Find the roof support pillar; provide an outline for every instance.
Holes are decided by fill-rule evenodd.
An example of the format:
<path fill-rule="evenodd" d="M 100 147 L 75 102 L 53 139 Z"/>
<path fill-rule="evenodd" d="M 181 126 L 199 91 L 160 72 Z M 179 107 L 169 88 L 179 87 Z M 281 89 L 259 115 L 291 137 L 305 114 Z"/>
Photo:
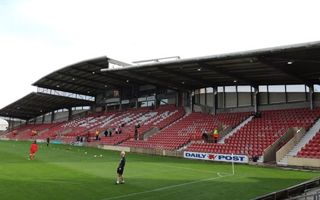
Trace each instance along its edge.
<path fill-rule="evenodd" d="M 104 107 L 104 111 L 107 112 L 108 110 L 108 108 L 107 103 Z"/>
<path fill-rule="evenodd" d="M 258 86 L 255 86 L 254 89 L 253 101 L 254 109 L 255 114 L 258 114 L 259 110 L 259 90 Z"/>
<path fill-rule="evenodd" d="M 42 124 L 44 124 L 45 120 L 45 115 L 42 115 Z"/>
<path fill-rule="evenodd" d="M 179 99 L 178 101 L 179 97 L 179 93 L 180 92 L 176 91 L 175 100 L 175 104 L 177 108 L 179 105 Z"/>
<path fill-rule="evenodd" d="M 194 97 L 195 91 L 194 90 L 189 92 L 190 93 L 189 97 L 190 105 L 191 112 L 193 112 L 194 108 Z"/>
<path fill-rule="evenodd" d="M 177 92 L 176 90 L 176 104 L 177 108 L 179 106 L 184 106 L 184 99 L 183 101 L 184 93 L 182 91 L 178 90 Z"/>
<path fill-rule="evenodd" d="M 53 110 L 51 113 L 51 122 L 52 124 L 55 118 L 55 114 Z"/>
<path fill-rule="evenodd" d="M 158 95 L 159 91 L 157 86 L 156 88 L 155 93 L 155 102 L 154 107 L 156 110 L 159 106 L 160 108 L 160 100 L 158 99 Z"/>
<path fill-rule="evenodd" d="M 205 105 L 206 110 L 207 108 L 207 88 L 204 88 L 205 95 L 204 93 L 205 100 L 204 98 L 205 101 L 204 103 Z"/>
<path fill-rule="evenodd" d="M 123 110 L 122 109 L 122 89 L 120 89 L 119 92 L 119 111 Z"/>
<path fill-rule="evenodd" d="M 215 115 L 217 114 L 217 108 L 218 96 L 217 87 L 215 86 L 211 87 L 213 88 L 213 105 L 212 114 Z"/>
<path fill-rule="evenodd" d="M 138 98 L 136 98 L 135 101 L 135 107 L 137 110 L 138 106 Z"/>
<path fill-rule="evenodd" d="M 73 112 L 72 114 L 72 108 L 68 108 L 68 121 L 72 120 L 72 116 Z"/>
<path fill-rule="evenodd" d="M 309 89 L 309 98 L 310 106 L 310 110 L 313 110 L 314 108 L 314 89 L 313 85 L 308 85 Z"/>

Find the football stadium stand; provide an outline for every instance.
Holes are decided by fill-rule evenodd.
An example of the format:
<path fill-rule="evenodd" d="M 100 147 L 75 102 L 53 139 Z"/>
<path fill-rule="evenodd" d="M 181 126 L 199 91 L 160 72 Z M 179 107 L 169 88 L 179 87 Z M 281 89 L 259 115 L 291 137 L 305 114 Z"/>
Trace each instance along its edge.
<path fill-rule="evenodd" d="M 84 61 L 62 68 L 43 77 L 34 83 L 38 90 L 27 95 L 0 110 L 0 115 L 9 121 L 9 130 L 1 135 L 0 139 L 15 140 L 36 140 L 43 141 L 47 138 L 64 143 L 77 143 L 104 148 L 129 149 L 141 152 L 150 152 L 150 150 L 159 150 L 164 154 L 170 152 L 175 156 L 182 156 L 186 152 L 214 154 L 223 154 L 229 157 L 233 154 L 247 156 L 251 160 L 260 156 L 259 161 L 276 163 L 280 160 L 276 156 L 280 149 L 282 158 L 295 148 L 294 159 L 288 159 L 286 164 L 298 166 L 320 167 L 320 135 L 319 131 L 320 125 L 320 100 L 319 85 L 320 42 L 310 43 L 267 49 L 213 56 L 165 61 L 161 62 L 157 59 L 152 62 L 132 65 L 106 57 L 102 57 Z M 204 137 L 212 135 L 214 129 L 218 129 L 219 137 L 217 142 Z M 118 68 L 109 68 L 110 65 L 118 65 Z M 268 159 L 262 159 L 268 155 Z"/>
<path fill-rule="evenodd" d="M 313 158 L 320 159 L 320 132 L 318 132 L 309 142 L 306 146 L 301 149 L 302 150 L 297 153 L 298 157 Z"/>
<path fill-rule="evenodd" d="M 315 121 L 319 118 L 320 114 L 320 110 L 318 109 L 313 110 L 305 109 L 293 109 L 289 110 L 279 110 L 265 111 L 261 113 L 261 117 L 255 118 L 247 124 L 234 134 L 225 140 L 225 144 L 214 144 L 194 143 L 187 148 L 187 150 L 192 151 L 205 152 L 224 153 L 245 154 L 251 156 L 261 156 L 264 150 L 276 141 L 291 127 L 302 127 L 306 129 L 306 130 L 310 128 Z"/>
<path fill-rule="evenodd" d="M 215 127 L 219 127 L 225 129 L 230 126 L 233 127 L 241 122 L 245 118 L 250 114 L 248 113 L 218 114 L 217 116 L 213 116 L 208 114 L 198 113 L 194 113 L 185 116 L 176 122 L 161 131 L 157 134 L 151 137 L 144 141 L 137 141 L 131 140 L 121 144 L 123 146 L 139 147 L 150 148 L 155 148 L 173 150 L 178 149 L 182 147 L 190 142 L 192 138 L 197 139 L 201 138 L 202 134 L 205 132 L 212 132 Z"/>

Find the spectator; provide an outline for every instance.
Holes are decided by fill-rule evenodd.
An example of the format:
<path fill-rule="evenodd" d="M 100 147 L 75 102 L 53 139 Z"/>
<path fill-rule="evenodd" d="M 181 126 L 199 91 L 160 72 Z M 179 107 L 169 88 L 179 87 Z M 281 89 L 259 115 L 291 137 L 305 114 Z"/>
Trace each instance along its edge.
<path fill-rule="evenodd" d="M 202 138 L 204 141 L 204 142 L 208 142 L 208 134 L 206 130 L 204 133 L 203 131 Z"/>
<path fill-rule="evenodd" d="M 213 138 L 215 143 L 219 142 L 218 141 L 219 135 L 218 129 L 216 126 L 213 133 Z"/>
<path fill-rule="evenodd" d="M 97 129 L 95 133 L 96 140 L 99 140 L 99 131 Z"/>
<path fill-rule="evenodd" d="M 105 137 L 109 136 L 108 135 L 108 130 L 105 130 L 104 133 Z"/>
<path fill-rule="evenodd" d="M 138 128 L 136 126 L 135 129 L 134 136 L 135 140 L 138 140 Z"/>

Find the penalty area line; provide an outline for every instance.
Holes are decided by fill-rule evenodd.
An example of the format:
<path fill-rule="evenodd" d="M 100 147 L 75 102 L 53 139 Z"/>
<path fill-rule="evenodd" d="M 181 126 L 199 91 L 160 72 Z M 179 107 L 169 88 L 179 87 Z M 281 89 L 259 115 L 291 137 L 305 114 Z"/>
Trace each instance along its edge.
<path fill-rule="evenodd" d="M 198 183 L 205 182 L 222 178 L 230 176 L 233 176 L 233 174 L 229 174 L 223 175 L 221 173 L 217 173 L 217 175 L 219 176 L 206 179 L 203 179 L 195 181 L 188 182 L 179 184 L 162 187 L 150 190 L 140 192 L 132 193 L 129 194 L 112 197 L 100 199 L 103 200 L 109 200 L 120 199 L 129 197 L 139 195 L 144 194 L 161 191 L 170 189 L 184 186 L 189 185 L 195 184 Z"/>

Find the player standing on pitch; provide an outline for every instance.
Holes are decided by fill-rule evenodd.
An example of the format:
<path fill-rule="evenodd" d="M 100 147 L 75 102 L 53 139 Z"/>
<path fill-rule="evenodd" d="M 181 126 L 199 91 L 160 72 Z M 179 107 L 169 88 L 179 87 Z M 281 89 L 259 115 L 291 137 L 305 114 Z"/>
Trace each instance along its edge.
<path fill-rule="evenodd" d="M 120 184 L 118 183 L 124 184 L 124 179 L 123 174 L 126 161 L 125 157 L 125 153 L 123 150 L 120 154 L 121 159 L 117 169 L 117 176 L 118 174 L 116 184 Z"/>
<path fill-rule="evenodd" d="M 34 160 L 35 155 L 38 149 L 38 146 L 36 141 L 35 141 L 31 144 L 30 148 L 30 152 L 29 157 L 30 160 Z"/>

